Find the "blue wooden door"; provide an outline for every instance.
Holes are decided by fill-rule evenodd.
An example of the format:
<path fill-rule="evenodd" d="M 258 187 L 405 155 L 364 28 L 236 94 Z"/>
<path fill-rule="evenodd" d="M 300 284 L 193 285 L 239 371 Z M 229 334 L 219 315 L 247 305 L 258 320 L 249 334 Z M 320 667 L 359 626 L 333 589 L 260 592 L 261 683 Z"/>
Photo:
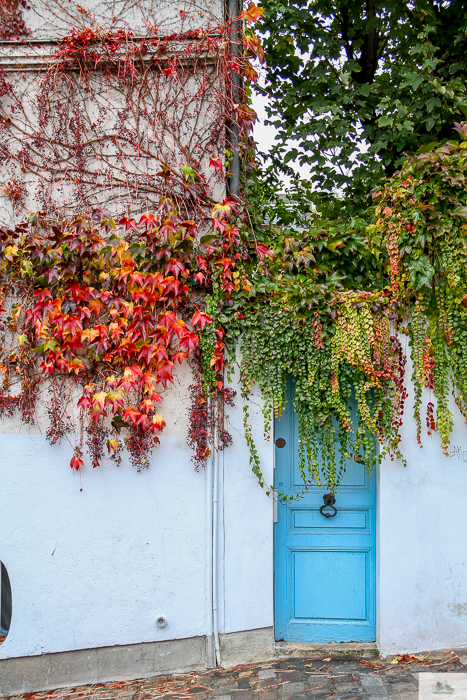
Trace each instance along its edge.
<path fill-rule="evenodd" d="M 376 639 L 375 621 L 376 559 L 375 545 L 376 501 L 375 477 L 370 477 L 363 466 L 349 460 L 346 466 L 346 472 L 336 495 L 337 516 L 325 518 L 320 512 L 326 490 L 315 486 L 301 500 L 278 505 L 278 518 L 275 529 L 275 640 L 303 642 L 370 642 Z M 279 492 L 291 494 L 301 493 L 303 486 L 298 467 L 298 433 L 297 418 L 291 402 L 292 387 L 290 382 L 287 407 L 281 418 L 275 420 L 275 440 L 283 437 L 286 446 L 276 448 L 275 488 Z"/>

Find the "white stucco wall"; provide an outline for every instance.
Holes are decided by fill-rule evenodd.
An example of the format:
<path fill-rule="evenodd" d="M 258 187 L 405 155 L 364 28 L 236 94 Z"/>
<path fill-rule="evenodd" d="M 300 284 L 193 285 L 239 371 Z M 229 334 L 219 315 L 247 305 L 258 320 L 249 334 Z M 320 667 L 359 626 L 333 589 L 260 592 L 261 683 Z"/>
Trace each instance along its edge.
<path fill-rule="evenodd" d="M 10 633 L 0 649 L 0 659 L 60 651 L 191 637 L 206 633 L 206 583 L 205 472 L 195 473 L 186 441 L 189 372 L 181 372 L 162 409 L 168 424 L 148 470 L 138 473 L 126 461 L 118 468 L 107 463 L 94 470 L 87 464 L 80 475 L 69 468 L 70 445 L 49 446 L 42 434 L 3 421 L 0 436 L 0 472 L 2 515 L 0 522 L 0 556 L 9 571 L 13 595 L 13 617 Z M 467 645 L 467 548 L 465 535 L 467 520 L 467 429 L 453 404 L 455 423 L 449 459 L 442 454 L 438 436 L 424 437 L 424 449 L 417 447 L 409 398 L 403 432 L 403 450 L 409 465 L 386 461 L 378 475 L 378 646 L 383 655 Z M 223 452 L 219 461 L 219 630 L 226 633 L 269 627 L 273 624 L 273 503 L 259 487 L 249 465 L 249 454 L 243 435 L 242 399 L 237 395 L 235 409 L 227 409 L 234 444 Z M 273 442 L 264 442 L 260 398 L 253 395 L 249 414 L 262 457 L 266 483 L 273 483 Z M 169 624 L 161 631 L 154 622 L 160 613 L 166 616 Z"/>
<path fill-rule="evenodd" d="M 9 430 L 0 434 L 0 479 L 1 487 L 0 556 L 10 575 L 13 600 L 13 615 L 10 633 L 0 649 L 0 659 L 85 648 L 191 637 L 206 633 L 206 571 L 205 472 L 195 473 L 186 441 L 186 417 L 190 373 L 182 373 L 161 409 L 168 423 L 148 469 L 139 473 L 126 461 L 118 468 L 105 462 L 97 470 L 86 464 L 81 474 L 70 470 L 71 445 L 49 446 L 42 434 L 23 429 L 19 434 L 10 420 L 2 427 Z M 224 520 L 220 514 L 219 585 L 220 631 L 238 631 L 272 625 L 272 505 L 251 474 L 245 441 L 242 435 L 241 401 L 230 411 L 235 443 L 225 451 L 223 466 L 226 507 Z M 158 629 L 155 618 L 162 613 L 169 620 L 166 628 Z M 258 437 L 262 439 L 262 424 L 258 422 Z M 265 449 L 271 453 L 271 445 L 264 443 Z"/>
<path fill-rule="evenodd" d="M 127 463 L 118 468 L 105 465 L 95 470 L 85 469 L 82 474 L 73 474 L 68 466 L 70 446 L 49 447 L 42 436 L 5 434 L 0 437 L 2 494 L 1 557 L 10 575 L 13 599 L 13 615 L 10 633 L 0 649 L 0 658 L 162 639 L 186 637 L 204 633 L 204 492 L 203 475 L 196 475 L 186 463 L 182 437 L 166 436 L 149 470 L 139 474 Z M 169 623 L 163 631 L 156 628 L 155 619 L 161 612 L 167 616 Z M 190 605 L 186 605 L 188 585 Z"/>
<path fill-rule="evenodd" d="M 113 4 L 103 0 L 81 0 L 82 4 L 64 3 L 59 0 L 37 0 L 23 10 L 24 22 L 30 31 L 27 42 L 0 42 L 0 68 L 11 88 L 2 92 L 3 141 L 13 156 L 0 162 L 0 224 L 9 226 L 26 219 L 31 211 L 52 212 L 61 220 L 98 207 L 108 208 L 116 220 L 131 212 L 134 217 L 157 207 L 161 195 L 158 174 L 162 163 L 168 163 L 176 172 L 193 157 L 214 201 L 225 198 L 225 181 L 209 167 L 211 155 L 222 152 L 225 145 L 219 125 L 225 123 L 221 53 L 215 58 L 201 46 L 204 40 L 186 34 L 200 30 L 219 36 L 219 25 L 225 21 L 225 4 L 220 0 L 187 0 L 179 4 L 169 0 L 121 0 Z M 147 89 L 142 103 L 140 92 L 129 79 L 110 78 L 99 70 L 91 71 L 85 83 L 71 70 L 67 79 L 58 78 L 44 88 L 46 74 L 58 52 L 58 40 L 89 29 L 103 38 L 107 33 L 128 32 L 135 37 L 170 37 L 162 53 L 160 45 L 146 45 L 142 66 Z M 148 67 L 155 58 L 156 66 L 181 55 L 184 65 L 175 82 Z M 87 157 L 84 169 L 73 131 L 78 112 L 80 137 Z M 11 196 L 12 177 L 23 192 L 19 198 Z M 43 140 L 39 149 L 35 147 L 38 132 Z M 185 39 L 175 40 L 177 34 L 185 34 Z M 118 145 L 113 136 L 120 133 Z"/>
<path fill-rule="evenodd" d="M 0 421 L 0 483 L 1 487 L 0 558 L 7 568 L 11 581 L 13 601 L 12 625 L 6 641 L 0 648 L 0 659 L 80 649 L 191 637 L 206 634 L 206 529 L 205 522 L 206 474 L 195 472 L 186 439 L 189 375 L 180 371 L 176 385 L 160 409 L 168 423 L 148 469 L 138 474 L 125 458 L 119 468 L 106 460 L 94 471 L 87 462 L 79 475 L 69 468 L 72 444 L 50 446 L 44 436 L 46 425 L 25 426 L 14 420 Z M 232 632 L 269 627 L 273 624 L 273 539 L 272 500 L 267 498 L 251 472 L 248 449 L 244 437 L 240 397 L 236 409 L 228 409 L 235 443 L 224 452 L 219 460 L 222 507 L 219 521 L 220 541 L 218 553 L 220 632 Z M 61 16 L 61 4 L 55 0 L 41 0 L 23 14 L 34 44 L 9 46 L 0 62 L 7 71 L 23 70 L 22 91 L 34 102 L 39 74 L 56 48 L 55 41 L 71 31 L 92 25 L 115 30 L 130 27 L 138 36 L 157 26 L 161 34 L 212 26 L 224 19 L 224 4 L 218 0 L 192 0 L 179 6 L 169 1 L 121 2 L 112 19 L 108 4 L 93 0 L 82 0 L 82 4 L 67 8 L 66 22 Z M 262 406 L 258 397 L 251 410 L 255 436 L 264 460 L 265 481 L 272 484 L 273 444 L 263 442 L 262 417 L 254 418 Z M 0 197 L 0 220 L 11 223 L 15 217 L 10 201 Z M 213 117 L 208 109 L 197 125 L 199 132 Z M 155 619 L 162 614 L 168 619 L 168 626 L 159 630 Z M 37 210 L 32 199 L 27 201 L 28 209 Z M 0 178 L 12 175 L 0 168 Z M 221 187 L 215 196 L 225 196 Z M 32 109 L 25 109 L 32 120 Z"/>
<path fill-rule="evenodd" d="M 273 626 L 273 502 L 260 487 L 249 465 L 249 450 L 243 435 L 242 398 L 237 394 L 235 410 L 229 409 L 230 429 L 235 444 L 224 451 L 224 512 L 225 526 L 224 549 L 225 554 L 224 623 L 222 631 L 229 632 Z M 253 388 L 249 410 L 253 436 L 262 462 L 263 474 L 267 485 L 273 484 L 274 443 L 272 439 L 267 443 L 264 439 L 264 424 L 261 410 L 262 402 L 258 391 Z"/>
<path fill-rule="evenodd" d="M 441 450 L 439 435 L 427 436 L 423 429 L 423 450 L 418 446 L 412 419 L 413 395 L 411 391 L 406 408 L 406 419 L 402 431 L 402 449 L 409 465 L 405 468 L 400 462 L 387 460 L 381 467 L 378 488 L 379 587 L 378 626 L 378 646 L 383 654 L 467 646 L 467 428 L 453 400 L 451 406 L 455 421 L 449 449 L 451 457 L 446 457 Z M 427 391 L 423 401 L 434 400 Z M 407 376 L 411 376 L 411 366 L 407 367 Z"/>
<path fill-rule="evenodd" d="M 131 29 L 136 36 L 146 35 L 149 27 L 156 29 L 161 36 L 179 33 L 216 24 L 223 21 L 224 5 L 221 0 L 190 0 L 179 3 L 169 0 L 145 0 L 138 2 L 124 0 L 111 4 L 103 0 L 81 0 L 81 4 L 70 4 L 65 11 L 59 0 L 37 0 L 23 11 L 24 22 L 30 31 L 29 39 L 44 41 L 62 37 L 69 34 L 72 27 L 79 31 L 90 26 L 114 31 Z"/>

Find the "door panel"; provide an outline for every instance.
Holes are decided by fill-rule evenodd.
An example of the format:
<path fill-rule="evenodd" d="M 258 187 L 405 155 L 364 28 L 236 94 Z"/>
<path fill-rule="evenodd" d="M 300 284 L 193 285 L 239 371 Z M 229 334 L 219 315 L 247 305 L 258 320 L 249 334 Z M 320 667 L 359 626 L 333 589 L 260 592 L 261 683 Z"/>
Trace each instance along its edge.
<path fill-rule="evenodd" d="M 324 620 L 329 619 L 366 620 L 366 598 L 365 593 L 366 583 L 367 553 L 363 552 L 310 550 L 306 551 L 292 552 L 294 575 L 294 597 L 295 605 L 294 614 L 295 618 L 317 619 Z M 342 579 L 352 583 L 348 586 L 342 587 Z M 321 584 L 325 579 L 326 587 Z"/>
<path fill-rule="evenodd" d="M 376 496 L 375 479 L 366 473 L 364 466 L 349 460 L 346 465 L 346 472 L 336 495 L 337 515 L 328 519 L 319 512 L 325 490 L 314 486 L 301 500 L 278 505 L 278 521 L 275 526 L 275 632 L 277 640 L 309 642 L 371 641 L 375 640 L 375 573 L 376 567 L 375 548 Z M 287 408 L 281 418 L 275 421 L 275 439 L 284 438 L 287 444 L 282 448 L 276 447 L 275 487 L 278 491 L 290 494 L 301 493 L 303 486 L 298 467 L 298 432 L 297 417 L 291 404 L 293 384 L 289 383 Z"/>
<path fill-rule="evenodd" d="M 364 531 L 368 532 L 370 524 L 370 510 L 353 511 L 349 509 L 344 510 L 338 509 L 338 515 L 331 519 L 324 519 L 318 508 L 315 509 L 301 510 L 290 508 L 291 520 L 291 529 L 313 529 L 314 531 L 333 528 L 350 531 L 355 530 Z"/>

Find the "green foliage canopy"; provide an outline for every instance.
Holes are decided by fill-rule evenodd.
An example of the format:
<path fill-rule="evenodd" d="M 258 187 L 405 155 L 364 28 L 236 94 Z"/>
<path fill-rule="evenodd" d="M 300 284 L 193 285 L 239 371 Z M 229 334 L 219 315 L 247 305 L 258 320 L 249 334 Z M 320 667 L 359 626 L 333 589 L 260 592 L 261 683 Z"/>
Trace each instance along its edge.
<path fill-rule="evenodd" d="M 325 219 L 320 213 L 307 214 L 283 196 L 274 210 L 282 225 L 258 223 L 264 246 L 262 256 L 244 263 L 249 288 L 232 297 L 230 306 L 223 305 L 219 321 L 227 330 L 227 342 L 233 354 L 236 340 L 241 337 L 243 387 L 246 394 L 256 381 L 265 399 L 265 433 L 269 431 L 272 408 L 278 416 L 285 407 L 287 377 L 294 380 L 294 403 L 299 425 L 299 463 L 304 482 L 322 483 L 334 493 L 341 480 L 347 457 L 364 464 L 370 472 L 383 457 L 403 459 L 399 441 L 408 389 L 405 376 L 406 353 L 402 336 L 408 335 L 413 372 L 415 435 L 421 446 L 424 436 L 438 432 L 446 455 L 453 425 L 451 394 L 464 418 L 467 414 L 467 125 L 456 123 L 456 137 L 430 149 L 422 147 L 374 193 L 365 217 Z M 252 449 L 252 465 L 261 480 L 260 464 Z M 357 402 L 357 421 L 351 419 L 351 397 Z M 421 411 L 424 390 L 425 414 Z"/>
<path fill-rule="evenodd" d="M 260 25 L 266 57 L 267 92 L 270 98 L 270 118 L 278 131 L 278 144 L 274 152 L 275 166 L 284 169 L 293 161 L 310 166 L 315 198 L 324 197 L 338 190 L 351 197 L 353 205 L 361 206 L 365 196 L 383 177 L 391 176 L 401 164 L 406 152 L 415 152 L 420 146 L 452 138 L 452 124 L 467 115 L 467 3 L 463 0 L 390 0 L 261 0 L 265 18 Z"/>

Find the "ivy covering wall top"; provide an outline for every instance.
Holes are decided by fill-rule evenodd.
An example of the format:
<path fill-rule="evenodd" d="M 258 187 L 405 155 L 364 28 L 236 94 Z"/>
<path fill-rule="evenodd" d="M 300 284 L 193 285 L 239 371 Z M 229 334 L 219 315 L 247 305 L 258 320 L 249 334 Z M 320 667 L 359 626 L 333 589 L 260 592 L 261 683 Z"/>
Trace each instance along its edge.
<path fill-rule="evenodd" d="M 262 57 L 262 49 L 250 27 L 262 12 L 252 4 L 240 16 L 245 27 L 238 38 L 230 22 L 164 38 L 150 25 L 146 37 L 135 37 L 128 29 L 96 28 L 84 13 L 86 27 L 62 37 L 44 70 L 30 77 L 40 98 L 31 117 L 11 75 L 1 74 L 0 142 L 5 163 L 3 194 L 15 209 L 19 223 L 0 228 L 0 410 L 6 415 L 19 411 L 24 422 L 36 421 L 39 391 L 48 390 L 49 441 L 74 440 L 70 464 L 75 469 L 98 466 L 106 451 L 119 464 L 124 446 L 137 469 L 145 467 L 164 427 L 163 390 L 173 380 L 174 364 L 190 360 L 194 372 L 188 441 L 199 469 L 212 449 L 224 449 L 232 440 L 226 428 L 225 409 L 235 393 L 225 385 L 240 342 L 242 395 L 245 400 L 254 381 L 264 396 L 265 435 L 271 431 L 271 418 L 284 410 L 287 376 L 294 377 L 294 406 L 298 414 L 300 463 L 304 484 L 316 482 L 336 492 L 348 458 L 363 463 L 370 472 L 384 455 L 400 459 L 400 429 L 407 392 L 401 333 L 409 334 L 414 369 L 416 436 L 420 442 L 422 419 L 431 433 L 437 431 L 446 452 L 453 421 L 447 400 L 453 391 L 460 411 L 465 415 L 467 384 L 466 334 L 466 127 L 458 122 L 453 139 L 421 148 L 372 193 L 372 204 L 353 218 L 310 209 L 297 227 L 286 221 L 294 202 L 278 200 L 275 219 L 261 218 L 268 192 L 256 170 L 251 133 L 256 116 L 248 103 L 248 85 L 258 77 L 248 57 Z M 232 121 L 239 127 L 244 179 L 240 200 L 224 192 L 230 169 Z M 251 463 L 261 485 L 265 486 L 245 402 L 245 434 L 251 450 Z M 241 103 L 235 102 L 231 74 L 242 74 Z M 425 417 L 420 414 L 422 388 L 433 392 Z M 24 212 L 33 188 L 40 211 Z M 358 421 L 351 421 L 350 397 L 356 398 Z M 74 425 L 69 407 L 75 401 L 81 418 Z M 242 41 L 243 53 L 233 49 L 233 39 Z M 107 85 L 108 108 L 101 102 Z"/>

